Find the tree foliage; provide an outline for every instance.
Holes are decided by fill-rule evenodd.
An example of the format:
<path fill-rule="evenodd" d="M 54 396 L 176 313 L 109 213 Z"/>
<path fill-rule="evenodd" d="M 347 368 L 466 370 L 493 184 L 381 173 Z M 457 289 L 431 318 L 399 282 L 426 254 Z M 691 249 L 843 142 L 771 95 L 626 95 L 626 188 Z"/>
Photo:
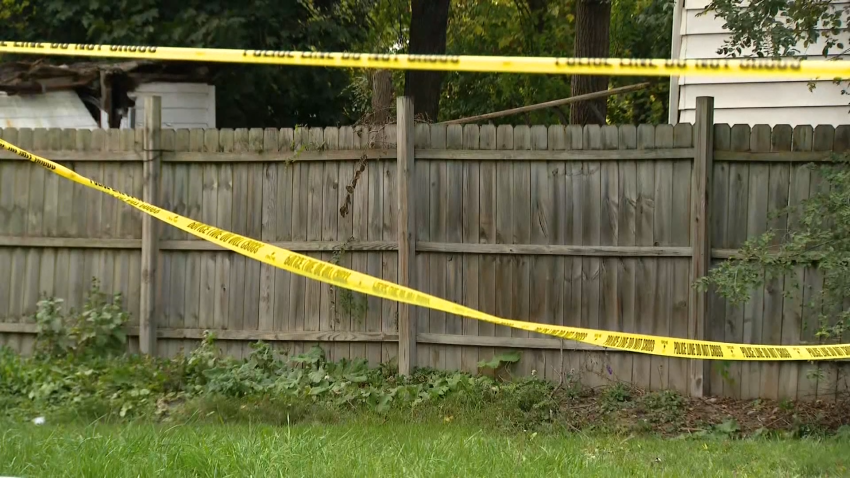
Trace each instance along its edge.
<path fill-rule="evenodd" d="M 612 7 L 611 34 L 611 56 L 618 58 L 670 58 L 671 50 L 670 37 L 665 33 L 672 31 L 673 12 L 675 8 L 675 0 L 614 0 Z M 651 82 L 651 87 L 627 95 L 610 97 L 608 101 L 608 120 L 612 124 L 666 123 L 669 99 L 669 78 L 648 78 L 615 76 L 610 78 L 610 87 L 619 87 L 644 81 Z"/>
<path fill-rule="evenodd" d="M 474 55 L 565 56 L 572 53 L 574 16 L 572 4 L 550 1 L 541 12 L 533 13 L 526 1 L 492 0 L 488 1 L 454 0 L 448 30 L 447 53 Z M 454 119 L 563 98 L 570 97 L 569 77 L 556 75 L 469 73 L 452 72 L 446 76 L 441 103 L 441 120 Z M 565 122 L 568 112 L 548 109 L 537 111 L 524 116 L 497 119 L 494 123 L 515 123 L 524 122 L 541 124 Z"/>
<path fill-rule="evenodd" d="M 799 294 L 801 290 L 794 270 L 803 267 L 815 268 L 823 276 L 823 286 L 821 291 L 806 290 L 805 297 L 812 297 L 806 305 L 820 320 L 819 337 L 826 339 L 841 339 L 850 324 L 850 202 L 850 156 L 835 156 L 833 162 L 823 165 L 810 165 L 814 176 L 822 178 L 823 187 L 800 204 L 772 212 L 772 215 L 788 217 L 788 230 L 772 229 L 757 237 L 750 238 L 732 259 L 721 263 L 697 283 L 698 287 L 714 286 L 719 294 L 734 304 L 740 304 L 749 300 L 753 289 L 762 286 L 775 278 L 784 277 L 786 285 Z"/>
<path fill-rule="evenodd" d="M 123 44 L 228 48 L 334 51 L 349 50 L 366 36 L 366 19 L 371 0 L 259 0 L 249 3 L 232 0 L 211 2 L 192 0 L 177 2 L 162 0 L 111 1 L 103 0 L 29 0 L 15 3 L 19 9 L 2 10 L 10 17 L 4 22 L 5 38 L 28 41 Z M 220 127 L 250 127 L 291 126 L 295 124 L 332 125 L 348 120 L 342 113 L 350 97 L 346 89 L 350 79 L 344 70 L 335 69 L 270 66 L 216 65 L 214 82 L 217 89 L 217 116 Z"/>
<path fill-rule="evenodd" d="M 824 45 L 820 53 L 824 56 L 838 53 L 845 48 L 842 37 L 847 31 L 848 17 L 850 10 L 847 5 L 835 5 L 829 0 L 754 0 L 745 2 L 741 0 L 712 0 L 702 14 L 713 13 L 724 21 L 724 27 L 731 31 L 731 35 L 718 50 L 719 54 L 735 57 L 751 54 L 760 57 L 796 56 L 800 54 L 800 46 L 807 47 L 822 40 Z"/>

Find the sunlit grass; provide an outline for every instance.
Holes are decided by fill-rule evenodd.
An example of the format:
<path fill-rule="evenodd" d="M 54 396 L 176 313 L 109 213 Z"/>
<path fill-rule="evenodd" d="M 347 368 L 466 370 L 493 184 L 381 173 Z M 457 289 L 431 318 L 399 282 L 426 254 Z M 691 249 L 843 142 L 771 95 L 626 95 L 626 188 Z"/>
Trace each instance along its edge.
<path fill-rule="evenodd" d="M 342 425 L 308 425 L 284 426 L 202 423 L 171 425 L 142 423 L 128 424 L 35 424 L 0 422 L 0 476 L 135 476 L 336 476 L 535 476 L 669 476 L 674 477 L 761 476 L 847 476 L 846 462 L 850 462 L 850 441 L 838 439 L 773 440 L 757 439 L 739 441 L 586 435 L 507 434 L 456 424 L 351 423 Z"/>

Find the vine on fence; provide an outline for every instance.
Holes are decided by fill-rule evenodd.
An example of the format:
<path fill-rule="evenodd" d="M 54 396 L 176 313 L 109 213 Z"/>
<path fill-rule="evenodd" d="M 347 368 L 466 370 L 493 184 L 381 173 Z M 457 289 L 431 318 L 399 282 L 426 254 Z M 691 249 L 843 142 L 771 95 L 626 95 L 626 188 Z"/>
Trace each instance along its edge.
<path fill-rule="evenodd" d="M 349 314 L 361 324 L 366 315 L 368 308 L 368 302 L 366 296 L 360 293 L 355 293 L 348 289 L 338 289 L 330 284 L 329 290 L 331 313 L 334 318 L 335 323 L 340 324 L 338 311 L 338 307 L 342 309 L 344 313 Z M 330 262 L 335 265 L 339 265 L 341 260 L 347 252 L 350 245 L 357 240 L 352 236 L 347 239 L 345 243 L 335 247 Z"/>

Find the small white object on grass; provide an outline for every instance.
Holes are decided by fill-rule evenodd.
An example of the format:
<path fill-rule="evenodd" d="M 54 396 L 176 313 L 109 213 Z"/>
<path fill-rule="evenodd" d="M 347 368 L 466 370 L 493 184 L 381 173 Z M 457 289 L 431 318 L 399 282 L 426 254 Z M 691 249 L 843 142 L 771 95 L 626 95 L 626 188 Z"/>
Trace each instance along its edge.
<path fill-rule="evenodd" d="M 45 417 L 37 417 L 32 420 L 32 422 L 36 425 L 43 425 L 45 422 Z"/>

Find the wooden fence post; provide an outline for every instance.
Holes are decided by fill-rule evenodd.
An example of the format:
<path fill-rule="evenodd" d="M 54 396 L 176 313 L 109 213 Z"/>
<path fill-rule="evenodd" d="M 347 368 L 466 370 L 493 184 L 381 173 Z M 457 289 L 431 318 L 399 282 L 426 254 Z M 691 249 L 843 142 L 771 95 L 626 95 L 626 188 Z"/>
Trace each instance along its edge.
<path fill-rule="evenodd" d="M 159 253 L 158 238 L 159 221 L 148 214 L 142 214 L 141 282 L 140 299 L 140 350 L 143 354 L 156 355 L 156 283 L 157 273 L 156 268 Z M 143 165 L 143 201 L 156 205 L 159 201 L 158 193 L 160 177 L 161 145 L 161 99 L 158 95 L 145 98 L 145 120 L 144 141 L 145 159 Z"/>
<path fill-rule="evenodd" d="M 692 258 L 690 272 L 690 286 L 696 280 L 706 275 L 710 266 L 710 193 L 711 189 L 710 182 L 713 169 L 714 143 L 714 97 L 697 97 L 696 102 L 696 121 L 694 130 L 695 156 L 692 171 L 691 200 L 691 232 Z M 708 326 L 708 292 L 698 291 L 691 286 L 688 331 L 688 338 L 705 340 Z M 705 395 L 709 389 L 708 382 L 710 375 L 710 360 L 691 360 L 689 368 L 691 396 L 700 397 Z"/>
<path fill-rule="evenodd" d="M 398 226 L 398 284 L 409 287 L 414 282 L 415 274 L 414 268 L 415 260 L 415 215 L 414 202 L 415 192 L 413 184 L 414 166 L 414 110 L 413 97 L 397 97 L 397 172 L 398 208 L 397 212 Z M 399 302 L 398 311 L 399 351 L 398 356 L 399 374 L 410 375 L 416 362 L 416 327 L 411 305 Z"/>

